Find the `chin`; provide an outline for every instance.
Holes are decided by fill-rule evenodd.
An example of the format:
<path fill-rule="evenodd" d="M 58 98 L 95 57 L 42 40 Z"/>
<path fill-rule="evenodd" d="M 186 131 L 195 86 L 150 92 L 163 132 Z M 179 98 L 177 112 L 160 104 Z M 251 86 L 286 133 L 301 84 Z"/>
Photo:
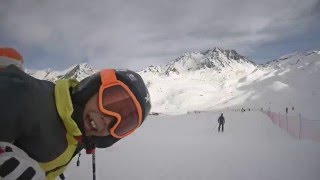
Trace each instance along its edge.
<path fill-rule="evenodd" d="M 85 134 L 86 132 L 86 136 L 93 136 L 94 134 L 90 131 L 86 131 Z"/>

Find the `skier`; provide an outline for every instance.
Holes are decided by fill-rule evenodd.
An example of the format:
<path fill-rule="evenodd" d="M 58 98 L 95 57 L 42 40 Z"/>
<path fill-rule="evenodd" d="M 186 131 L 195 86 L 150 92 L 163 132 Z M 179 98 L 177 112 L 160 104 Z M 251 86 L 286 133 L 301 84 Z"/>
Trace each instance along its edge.
<path fill-rule="evenodd" d="M 23 59 L 21 55 L 18 51 L 13 48 L 4 47 L 0 47 L 0 70 L 12 64 L 20 68 L 21 69 L 23 69 Z"/>
<path fill-rule="evenodd" d="M 107 148 L 130 134 L 140 126 L 149 113 L 151 107 L 149 93 L 141 77 L 135 72 L 128 70 L 105 69 L 79 82 L 75 80 L 58 80 L 55 84 L 48 81 L 35 79 L 11 64 L 0 73 L 0 168 L 0 179 L 45 179 L 53 179 L 62 174 L 68 164 L 74 156 L 84 148 L 89 153 L 93 153 L 95 148 Z"/>
<path fill-rule="evenodd" d="M 286 107 L 286 114 L 288 114 L 288 107 Z"/>
<path fill-rule="evenodd" d="M 220 132 L 220 127 L 222 127 L 222 133 L 224 131 L 224 127 L 225 119 L 223 116 L 223 113 L 221 113 L 221 115 L 218 119 L 219 127 L 218 128 L 218 132 Z"/>

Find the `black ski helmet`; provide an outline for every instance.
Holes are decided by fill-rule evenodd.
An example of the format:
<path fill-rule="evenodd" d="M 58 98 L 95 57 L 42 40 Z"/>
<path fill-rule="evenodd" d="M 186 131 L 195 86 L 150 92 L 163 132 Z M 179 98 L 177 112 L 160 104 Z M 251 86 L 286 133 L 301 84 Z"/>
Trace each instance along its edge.
<path fill-rule="evenodd" d="M 148 115 L 150 111 L 151 107 L 150 96 L 147 88 L 141 76 L 137 73 L 133 71 L 129 70 L 119 70 L 115 69 L 115 72 L 117 79 L 126 85 L 136 97 L 141 107 L 142 111 L 142 124 Z M 72 93 L 72 97 L 73 103 L 81 106 L 84 108 L 88 100 L 95 94 L 99 91 L 101 84 L 100 72 L 86 78 L 79 82 L 79 83 L 75 88 Z M 115 138 L 109 135 L 105 137 L 99 137 L 95 136 L 91 138 L 98 148 L 105 148 L 110 146 L 120 139 Z M 83 132 L 83 126 L 80 128 Z"/>

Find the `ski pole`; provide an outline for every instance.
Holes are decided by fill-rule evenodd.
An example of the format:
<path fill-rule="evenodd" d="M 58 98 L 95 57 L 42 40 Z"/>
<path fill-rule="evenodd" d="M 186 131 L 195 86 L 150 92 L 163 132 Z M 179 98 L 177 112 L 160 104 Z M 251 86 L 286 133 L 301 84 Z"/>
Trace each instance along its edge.
<path fill-rule="evenodd" d="M 218 122 L 214 129 L 215 131 L 217 127 L 218 127 L 219 123 Z"/>
<path fill-rule="evenodd" d="M 96 173 L 95 160 L 95 150 L 92 154 L 92 166 L 93 176 L 93 180 L 96 180 Z"/>

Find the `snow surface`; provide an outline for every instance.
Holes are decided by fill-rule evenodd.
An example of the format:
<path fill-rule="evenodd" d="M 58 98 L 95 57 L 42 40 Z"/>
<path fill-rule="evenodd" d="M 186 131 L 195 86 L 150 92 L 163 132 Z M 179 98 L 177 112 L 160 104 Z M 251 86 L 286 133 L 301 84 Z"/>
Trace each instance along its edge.
<path fill-rule="evenodd" d="M 184 114 L 191 111 L 206 111 L 230 108 L 252 107 L 269 109 L 275 112 L 284 112 L 286 107 L 294 107 L 297 114 L 301 113 L 305 117 L 311 119 L 320 119 L 320 111 L 318 110 L 320 105 L 320 51 L 313 51 L 301 53 L 297 52 L 287 55 L 263 65 L 257 65 L 244 57 L 233 50 L 225 50 L 216 47 L 216 48 L 202 52 L 186 53 L 174 60 L 162 66 L 150 66 L 150 67 L 138 72 L 142 76 L 146 83 L 150 93 L 153 113 L 172 114 L 170 115 Z M 39 79 L 45 79 L 53 82 L 61 78 L 75 78 L 79 81 L 88 76 L 96 72 L 90 65 L 84 63 L 72 67 L 62 72 L 54 71 L 49 69 L 42 71 L 28 71 L 28 73 Z"/>
<path fill-rule="evenodd" d="M 50 69 L 40 70 L 41 71 L 35 70 L 28 70 L 27 68 L 26 72 L 32 76 L 38 79 L 46 80 L 54 82 L 58 80 L 59 79 L 64 79 L 73 78 L 78 80 L 79 81 L 97 72 L 97 70 L 94 70 L 92 66 L 91 66 L 86 63 L 82 63 L 82 64 L 75 65 L 65 70 L 61 71 L 55 71 L 49 68 Z"/>
<path fill-rule="evenodd" d="M 286 56 L 262 66 L 254 66 L 248 62 L 240 63 L 231 62 L 233 68 L 223 68 L 218 70 L 213 68 L 203 68 L 197 69 L 193 63 L 193 70 L 185 71 L 181 71 L 181 65 L 174 68 L 180 70 L 178 74 L 165 75 L 159 71 L 156 72 L 151 69 L 139 72 L 147 83 L 150 94 L 153 107 L 151 112 L 176 115 L 196 110 L 203 111 L 231 108 L 251 107 L 269 109 L 275 112 L 279 112 L 284 113 L 286 107 L 294 107 L 296 114 L 300 113 L 307 118 L 320 120 L 320 113 L 319 109 L 320 103 L 320 56 L 318 51 L 306 53 L 296 53 Z M 228 58 L 223 61 L 229 63 Z"/>
<path fill-rule="evenodd" d="M 297 140 L 273 124 L 267 116 L 259 111 L 260 108 L 274 112 L 284 114 L 287 106 L 289 110 L 289 115 L 297 117 L 300 113 L 303 118 L 320 122 L 320 51 L 315 51 L 304 53 L 295 52 L 263 65 L 256 65 L 234 51 L 216 48 L 202 53 L 187 53 L 163 66 L 152 66 L 139 72 L 145 81 L 150 92 L 152 105 L 151 113 L 160 113 L 160 116 L 149 116 L 147 120 L 138 131 L 107 149 L 97 151 L 97 179 L 160 179 L 169 180 L 174 179 L 191 180 L 195 179 L 248 180 L 320 180 L 320 143 L 307 140 Z M 37 78 L 55 81 L 60 78 L 71 77 L 80 80 L 97 71 L 86 64 L 81 64 L 60 72 L 48 70 L 38 72 L 30 71 L 29 73 Z M 75 166 L 77 157 L 73 159 L 66 172 L 67 179 L 92 179 L 90 156 L 82 154 L 80 168 Z M 225 115 L 226 122 L 225 133 L 218 133 L 215 128 L 218 116 L 223 111 Z M 244 113 L 227 111 L 233 109 L 241 109 L 242 107 L 256 110 Z"/>
<path fill-rule="evenodd" d="M 266 115 L 258 111 L 238 112 L 225 111 L 224 115 L 226 119 L 225 132 L 219 134 L 216 128 L 219 112 L 206 112 L 173 116 L 162 115 L 149 117 L 142 127 L 131 136 L 120 141 L 110 148 L 97 151 L 96 156 L 97 179 L 108 179 L 157 180 L 192 180 L 196 179 L 203 180 L 215 179 L 226 180 L 320 180 L 320 143 L 307 140 L 297 140 L 292 137 L 273 124 Z M 77 168 L 75 157 L 65 172 L 67 180 L 92 179 L 91 156 L 83 153 L 80 159 L 81 163 Z"/>

